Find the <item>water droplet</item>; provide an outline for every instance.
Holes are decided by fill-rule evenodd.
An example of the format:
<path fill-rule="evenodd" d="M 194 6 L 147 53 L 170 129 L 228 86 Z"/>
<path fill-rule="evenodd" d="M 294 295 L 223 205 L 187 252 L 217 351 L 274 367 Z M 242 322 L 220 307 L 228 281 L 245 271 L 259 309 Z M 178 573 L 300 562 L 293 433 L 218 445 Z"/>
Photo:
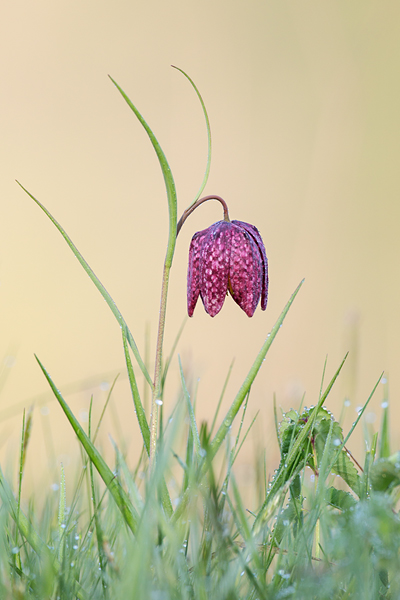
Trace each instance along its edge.
<path fill-rule="evenodd" d="M 164 403 L 163 402 L 159 397 L 158 399 L 156 399 L 155 403 L 160 406 Z"/>
<path fill-rule="evenodd" d="M 344 406 L 345 406 L 347 407 L 351 405 L 351 401 L 348 399 L 347 398 L 344 402 Z"/>
<path fill-rule="evenodd" d="M 381 407 L 383 408 L 387 408 L 389 405 L 390 404 L 386 401 L 384 401 L 381 403 Z"/>
<path fill-rule="evenodd" d="M 49 415 L 49 411 L 50 413 L 48 406 L 43 406 L 40 410 L 41 414 L 44 416 L 45 416 Z"/>
<path fill-rule="evenodd" d="M 341 444 L 341 440 L 339 438 L 335 438 L 337 439 L 334 439 L 333 444 L 336 446 L 340 446 Z"/>
<path fill-rule="evenodd" d="M 382 377 L 381 379 L 381 383 L 384 384 L 388 383 L 387 382 L 387 378 L 386 377 Z"/>

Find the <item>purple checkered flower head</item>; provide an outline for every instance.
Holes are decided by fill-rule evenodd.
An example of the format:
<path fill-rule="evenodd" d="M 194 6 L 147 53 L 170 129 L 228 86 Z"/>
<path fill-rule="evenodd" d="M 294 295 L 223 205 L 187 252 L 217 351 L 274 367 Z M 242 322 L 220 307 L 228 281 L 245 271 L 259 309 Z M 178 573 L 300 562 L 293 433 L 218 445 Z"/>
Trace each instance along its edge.
<path fill-rule="evenodd" d="M 206 312 L 213 317 L 221 310 L 228 292 L 249 317 L 253 315 L 261 298 L 261 309 L 265 310 L 267 305 L 268 289 L 268 264 L 264 244 L 260 234 L 256 227 L 245 222 L 234 220 L 230 222 L 226 209 L 225 220 L 219 221 L 202 231 L 196 233 L 193 237 L 190 245 L 187 284 L 187 297 L 188 315 L 192 316 L 200 294 Z"/>

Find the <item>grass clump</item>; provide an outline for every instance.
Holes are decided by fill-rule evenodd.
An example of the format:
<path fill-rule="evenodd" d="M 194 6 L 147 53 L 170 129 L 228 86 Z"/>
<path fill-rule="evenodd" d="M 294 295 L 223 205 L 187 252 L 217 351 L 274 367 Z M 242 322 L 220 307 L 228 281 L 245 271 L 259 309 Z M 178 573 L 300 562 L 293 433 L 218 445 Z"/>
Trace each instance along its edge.
<path fill-rule="evenodd" d="M 109 467 L 95 445 L 101 421 L 94 428 L 90 407 L 88 431 L 83 429 L 39 358 L 38 364 L 77 437 L 83 453 L 76 484 L 66 481 L 61 464 L 59 498 L 48 498 L 39 512 L 32 498 L 27 507 L 23 502 L 21 491 L 32 416 L 23 419 L 18 487 L 14 492 L 0 470 L 0 599 L 110 599 L 195 600 L 332 599 L 400 598 L 400 522 L 397 511 L 400 481 L 400 453 L 391 454 L 387 411 L 385 407 L 380 438 L 375 435 L 365 456 L 363 467 L 353 461 L 345 447 L 378 384 L 378 380 L 352 428 L 346 434 L 327 408 L 328 396 L 343 366 L 344 360 L 313 406 L 291 410 L 279 417 L 275 411 L 277 439 L 281 458 L 271 481 L 265 466 L 257 465 L 258 482 L 265 481 L 263 488 L 254 490 L 253 498 L 262 497 L 258 506 L 245 505 L 240 486 L 235 477 L 235 461 L 254 422 L 244 425 L 251 386 L 303 283 L 293 293 L 262 346 L 224 417 L 219 419 L 219 401 L 211 425 L 197 422 L 195 408 L 180 360 L 181 395 L 166 419 L 164 389 L 172 354 L 163 361 L 163 344 L 169 276 L 177 233 L 176 190 L 168 163 L 151 129 L 123 91 L 116 86 L 145 129 L 156 152 L 166 183 L 169 211 L 169 237 L 163 272 L 159 329 L 157 337 L 154 379 L 150 376 L 126 322 L 107 291 L 61 226 L 40 202 L 27 192 L 54 224 L 108 304 L 120 326 L 128 376 L 144 447 L 134 466 L 115 441 L 115 463 Z M 145 413 L 132 362 L 132 354 L 152 395 L 150 420 Z M 203 200 L 198 200 L 208 178 L 211 150 L 209 123 L 204 104 L 194 83 L 189 79 L 200 99 L 206 119 L 209 147 L 206 175 L 193 204 L 185 212 L 185 219 Z M 239 419 L 235 436 L 231 426 Z M 164 419 L 158 418 L 162 406 Z"/>

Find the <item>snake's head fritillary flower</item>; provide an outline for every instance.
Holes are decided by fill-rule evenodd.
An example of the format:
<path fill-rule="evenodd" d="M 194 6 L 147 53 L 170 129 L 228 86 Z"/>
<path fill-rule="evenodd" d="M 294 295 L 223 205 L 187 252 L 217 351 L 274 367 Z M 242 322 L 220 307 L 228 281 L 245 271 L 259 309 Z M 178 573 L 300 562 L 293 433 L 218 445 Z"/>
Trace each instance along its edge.
<path fill-rule="evenodd" d="M 195 234 L 192 239 L 189 251 L 189 259 L 187 285 L 187 293 L 188 313 L 191 317 L 200 294 L 206 312 L 213 317 L 221 310 L 228 292 L 249 317 L 253 316 L 261 297 L 261 309 L 265 310 L 267 305 L 268 289 L 268 264 L 264 244 L 260 234 L 256 227 L 250 224 L 238 220 L 228 221 L 223 220 L 213 224 L 208 228 Z"/>

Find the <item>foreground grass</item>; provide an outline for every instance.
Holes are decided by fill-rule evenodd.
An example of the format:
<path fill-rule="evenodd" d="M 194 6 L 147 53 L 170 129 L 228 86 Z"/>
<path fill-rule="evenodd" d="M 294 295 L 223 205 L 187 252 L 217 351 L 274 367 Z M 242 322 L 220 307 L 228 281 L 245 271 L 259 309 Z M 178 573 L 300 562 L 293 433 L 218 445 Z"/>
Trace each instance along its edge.
<path fill-rule="evenodd" d="M 376 435 L 365 457 L 362 471 L 355 467 L 344 447 L 351 432 L 344 439 L 340 425 L 323 406 L 340 371 L 341 365 L 314 408 L 288 412 L 282 417 L 277 432 L 282 458 L 272 480 L 262 489 L 254 489 L 254 497 L 263 496 L 259 506 L 244 506 L 234 475 L 236 457 L 248 432 L 243 411 L 237 435 L 226 434 L 218 452 L 213 451 L 213 434 L 205 422 L 199 428 L 185 387 L 164 431 L 155 470 L 150 470 L 145 449 L 133 471 L 128 467 L 116 444 L 113 484 L 106 487 L 98 471 L 98 456 L 83 454 L 82 468 L 74 489 L 69 489 L 70 505 L 66 505 L 66 485 L 61 468 L 59 499 L 49 499 L 39 515 L 32 500 L 24 513 L 21 503 L 20 487 L 12 492 L 2 475 L 1 482 L 0 598 L 104 599 L 123 598 L 186 599 L 327 598 L 398 598 L 400 593 L 400 522 L 396 507 L 400 478 L 400 455 L 387 456 L 390 445 L 385 408 L 380 445 Z M 28 445 L 28 423 L 24 423 L 21 442 L 20 484 Z M 171 512 L 165 508 L 165 493 L 171 499 Z M 86 440 L 91 446 L 92 428 L 90 422 Z"/>

